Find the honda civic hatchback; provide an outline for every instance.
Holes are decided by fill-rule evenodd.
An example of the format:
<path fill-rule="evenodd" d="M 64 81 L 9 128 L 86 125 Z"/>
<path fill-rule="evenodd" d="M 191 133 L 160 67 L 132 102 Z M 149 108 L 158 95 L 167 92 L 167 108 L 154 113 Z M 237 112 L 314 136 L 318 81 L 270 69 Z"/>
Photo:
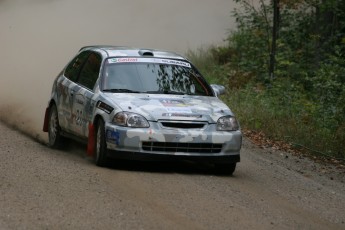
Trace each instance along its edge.
<path fill-rule="evenodd" d="M 67 137 L 87 143 L 87 153 L 94 158 L 95 164 L 99 166 L 105 166 L 110 158 L 165 161 L 176 160 L 202 161 L 213 164 L 217 170 L 225 173 L 232 174 L 240 160 L 240 152 L 242 141 L 242 135 L 239 124 L 230 108 L 217 97 L 226 91 L 222 85 L 209 85 L 192 63 L 183 57 L 175 53 L 158 50 L 111 46 L 90 46 L 82 48 L 58 75 L 54 81 L 51 94 L 46 111 L 43 130 L 48 133 L 49 147 L 58 148 L 63 146 Z"/>

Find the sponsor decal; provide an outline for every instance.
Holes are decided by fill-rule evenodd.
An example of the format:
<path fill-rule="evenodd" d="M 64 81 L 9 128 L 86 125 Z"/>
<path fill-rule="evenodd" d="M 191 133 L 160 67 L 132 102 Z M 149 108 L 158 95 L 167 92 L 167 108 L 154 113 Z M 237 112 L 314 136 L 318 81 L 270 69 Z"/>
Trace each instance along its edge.
<path fill-rule="evenodd" d="M 191 66 L 189 63 L 181 61 L 174 60 L 168 59 L 160 59 L 160 63 L 170 64 L 172 65 L 176 65 L 188 67 L 190 68 Z"/>
<path fill-rule="evenodd" d="M 160 99 L 161 104 L 165 107 L 168 113 L 175 114 L 188 114 L 192 113 L 192 112 L 188 104 L 186 104 L 183 100 L 175 99 Z"/>
<path fill-rule="evenodd" d="M 81 126 L 85 125 L 86 122 L 84 118 L 83 120 L 83 110 L 81 110 L 77 109 L 76 112 L 75 118 L 75 122 L 77 126 Z"/>
<path fill-rule="evenodd" d="M 202 116 L 203 115 L 196 114 L 192 114 L 176 113 L 163 113 L 162 116 L 165 117 L 179 117 L 194 118 L 201 118 Z"/>
<path fill-rule="evenodd" d="M 119 144 L 120 138 L 119 132 L 115 130 L 107 130 L 106 133 L 106 139 L 107 141 L 115 143 L 117 145 Z"/>
<path fill-rule="evenodd" d="M 176 60 L 170 59 L 149 58 L 131 58 L 128 57 L 124 58 L 112 58 L 108 59 L 108 63 L 110 64 L 119 63 L 129 63 L 133 62 L 146 63 L 155 63 L 162 64 L 175 65 L 182 66 L 186 67 L 191 68 L 191 67 L 190 63 L 183 61 Z"/>
<path fill-rule="evenodd" d="M 159 100 L 163 106 L 168 107 L 185 107 L 189 106 L 185 103 L 185 101 L 177 99 L 159 99 Z"/>
<path fill-rule="evenodd" d="M 112 59 L 108 59 L 108 63 L 119 63 L 134 62 L 138 62 L 138 58 L 110 58 Z"/>
<path fill-rule="evenodd" d="M 84 101 L 82 100 L 77 98 L 76 101 L 77 103 L 83 105 L 84 103 Z"/>
<path fill-rule="evenodd" d="M 104 111 L 109 114 L 114 110 L 114 108 L 103 102 L 102 101 L 98 101 L 96 105 L 96 107 Z"/>
<path fill-rule="evenodd" d="M 172 113 L 192 113 L 191 109 L 187 107 L 168 107 L 166 108 L 167 112 Z"/>

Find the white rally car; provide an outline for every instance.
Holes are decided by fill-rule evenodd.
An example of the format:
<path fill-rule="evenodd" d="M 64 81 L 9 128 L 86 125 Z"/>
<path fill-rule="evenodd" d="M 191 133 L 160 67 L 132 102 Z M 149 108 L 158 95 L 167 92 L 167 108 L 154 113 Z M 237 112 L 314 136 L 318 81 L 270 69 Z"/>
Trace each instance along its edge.
<path fill-rule="evenodd" d="M 240 152 L 242 141 L 242 134 L 238 123 L 232 111 L 217 96 L 225 91 L 224 87 L 219 85 L 209 85 L 194 66 L 187 60 L 181 56 L 174 53 L 157 50 L 110 46 L 91 46 L 82 48 L 60 73 L 54 81 L 51 95 L 46 112 L 43 131 L 48 132 L 50 147 L 57 148 L 63 146 L 66 137 L 86 142 L 89 155 L 93 155 L 97 165 L 102 166 L 106 165 L 108 157 L 147 160 L 181 160 L 202 161 L 214 164 L 219 171 L 230 174 L 234 172 L 236 165 L 240 160 Z"/>

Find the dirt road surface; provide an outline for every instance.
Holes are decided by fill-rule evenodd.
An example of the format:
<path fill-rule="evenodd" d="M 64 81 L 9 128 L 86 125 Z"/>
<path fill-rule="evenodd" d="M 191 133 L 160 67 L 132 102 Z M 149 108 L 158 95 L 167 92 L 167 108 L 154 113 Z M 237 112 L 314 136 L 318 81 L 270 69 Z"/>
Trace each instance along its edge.
<path fill-rule="evenodd" d="M 64 151 L 53 150 L 43 145 L 45 136 L 41 131 L 44 111 L 54 77 L 82 45 L 102 44 L 139 46 L 172 50 L 183 54 L 188 48 L 195 49 L 203 45 L 222 43 L 227 31 L 234 24 L 229 15 L 235 4 L 230 0 L 144 0 L 97 0 L 0 0 L 0 121 L 0 230 L 25 229 L 345 229 L 345 181 L 343 168 L 317 164 L 307 159 L 278 151 L 258 149 L 245 139 L 241 160 L 233 177 L 215 175 L 209 166 L 186 163 L 146 163 L 115 161 L 107 168 L 96 167 L 91 159 L 85 156 L 85 146 L 73 144 Z"/>
<path fill-rule="evenodd" d="M 0 123 L 1 144 L 0 157 L 0 229 L 214 229 L 345 229 L 345 181 L 344 172 L 331 166 L 319 165 L 306 159 L 281 152 L 259 149 L 246 140 L 242 152 L 242 160 L 233 176 L 219 176 L 214 174 L 209 166 L 186 163 L 158 163 L 114 162 L 107 168 L 101 168 L 94 165 L 92 159 L 85 157 L 85 146 L 72 145 L 64 151 L 53 150 L 14 130 Z"/>

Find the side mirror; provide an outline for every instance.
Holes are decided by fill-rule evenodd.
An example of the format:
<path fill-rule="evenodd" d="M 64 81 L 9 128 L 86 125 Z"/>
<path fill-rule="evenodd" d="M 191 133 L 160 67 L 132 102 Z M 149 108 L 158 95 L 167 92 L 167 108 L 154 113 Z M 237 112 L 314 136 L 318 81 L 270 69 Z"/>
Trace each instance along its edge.
<path fill-rule="evenodd" d="M 222 85 L 214 84 L 212 84 L 210 85 L 214 92 L 217 97 L 220 95 L 225 94 L 225 87 Z"/>

